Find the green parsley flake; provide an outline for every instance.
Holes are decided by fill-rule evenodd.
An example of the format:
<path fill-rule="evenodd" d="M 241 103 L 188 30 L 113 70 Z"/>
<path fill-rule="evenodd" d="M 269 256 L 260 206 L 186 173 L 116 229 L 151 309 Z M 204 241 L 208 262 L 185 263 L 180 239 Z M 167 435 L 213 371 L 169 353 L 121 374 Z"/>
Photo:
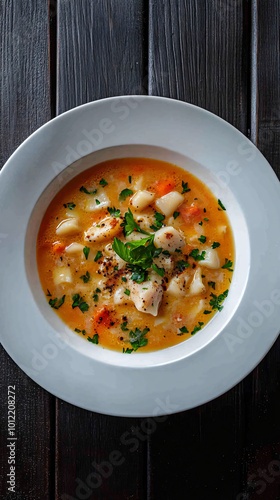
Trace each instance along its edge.
<path fill-rule="evenodd" d="M 59 298 L 51 299 L 49 300 L 49 304 L 52 308 L 57 309 L 59 309 L 63 304 L 65 300 L 65 294 L 62 298 L 58 299 Z"/>
<path fill-rule="evenodd" d="M 221 304 L 225 299 L 228 295 L 228 290 L 227 290 L 218 296 L 212 293 L 210 294 L 212 298 L 209 303 L 213 310 L 217 310 L 220 311 L 224 308 L 223 307 Z"/>
<path fill-rule="evenodd" d="M 173 213 L 173 218 L 176 219 L 180 214 L 180 212 L 176 211 Z"/>
<path fill-rule="evenodd" d="M 200 331 L 202 327 L 205 324 L 202 322 L 198 322 L 198 325 L 196 325 L 191 333 L 191 335 L 193 335 L 199 331 Z"/>
<path fill-rule="evenodd" d="M 212 247 L 214 249 L 219 247 L 220 245 L 220 243 L 218 242 L 213 242 Z"/>
<path fill-rule="evenodd" d="M 96 205 L 100 205 L 100 201 L 97 199 L 95 199 L 96 203 Z"/>
<path fill-rule="evenodd" d="M 205 243 L 206 241 L 206 237 L 202 235 L 198 238 L 198 241 L 202 242 L 200 243 Z"/>
<path fill-rule="evenodd" d="M 84 330 L 81 330 L 77 328 L 76 327 L 74 331 L 78 333 L 82 333 L 82 335 L 85 335 L 86 334 L 86 330 L 82 329 Z"/>
<path fill-rule="evenodd" d="M 162 214 L 158 212 L 155 212 L 154 216 L 155 218 L 155 224 L 149 227 L 153 230 L 156 231 L 162 227 L 163 226 L 163 222 L 165 218 L 166 217 Z"/>
<path fill-rule="evenodd" d="M 73 302 L 72 305 L 72 309 L 76 308 L 77 306 L 83 313 L 89 310 L 89 305 L 84 301 L 82 297 L 80 297 L 80 294 L 74 294 L 72 297 Z"/>
<path fill-rule="evenodd" d="M 182 189 L 183 187 L 182 194 L 183 194 L 192 190 L 189 188 L 188 187 L 188 182 L 184 183 L 186 182 L 182 181 Z"/>
<path fill-rule="evenodd" d="M 100 251 L 98 251 L 94 259 L 95 263 L 96 262 L 102 257 L 102 252 Z"/>
<path fill-rule="evenodd" d="M 93 195 L 97 193 L 97 189 L 94 189 L 94 190 L 90 192 L 83 186 L 81 186 L 80 191 L 85 193 L 89 195 Z"/>
<path fill-rule="evenodd" d="M 99 183 L 99 185 L 103 186 L 104 187 L 109 184 L 108 183 L 104 178 L 102 178 Z"/>
<path fill-rule="evenodd" d="M 83 250 L 83 252 L 87 261 L 89 253 L 90 252 L 90 248 L 88 247 L 84 247 Z"/>
<path fill-rule="evenodd" d="M 117 209 L 114 207 L 110 208 L 109 206 L 108 211 L 111 217 L 120 217 L 121 215 L 121 213 L 119 209 Z"/>
<path fill-rule="evenodd" d="M 163 277 L 165 273 L 165 272 L 164 268 L 161 268 L 157 266 L 157 265 L 153 263 L 152 265 L 152 269 L 160 276 Z"/>
<path fill-rule="evenodd" d="M 125 332 L 125 331 L 129 331 L 128 327 L 127 329 L 127 323 L 129 322 L 126 321 L 122 323 L 121 326 L 121 330 Z"/>
<path fill-rule="evenodd" d="M 119 200 L 121 201 L 125 201 L 127 197 L 132 195 L 133 193 L 134 192 L 130 189 L 126 188 L 124 190 L 123 189 L 119 195 Z"/>
<path fill-rule="evenodd" d="M 189 267 L 190 265 L 189 263 L 183 260 L 179 260 L 181 261 L 178 261 L 176 265 L 179 271 L 179 272 L 183 272 L 184 270 L 185 269 Z"/>
<path fill-rule="evenodd" d="M 218 203 L 222 210 L 226 211 L 226 209 L 224 205 L 223 204 L 220 199 L 218 199 Z"/>
<path fill-rule="evenodd" d="M 62 205 L 66 208 L 68 207 L 71 211 L 72 210 L 77 206 L 72 202 L 65 204 Z"/>
<path fill-rule="evenodd" d="M 125 289 L 124 293 L 128 296 L 130 295 L 130 290 L 126 289 Z"/>
<path fill-rule="evenodd" d="M 199 249 L 193 249 L 189 255 L 196 261 L 200 261 L 205 260 L 206 251 L 202 251 L 201 256 L 199 253 Z"/>
<path fill-rule="evenodd" d="M 80 279 L 82 279 L 84 283 L 88 283 L 90 279 L 90 275 L 88 271 L 86 271 L 86 274 L 81 276 L 80 275 Z"/>
<path fill-rule="evenodd" d="M 233 263 L 230 259 L 229 261 L 226 257 L 225 262 L 225 263 L 222 267 L 222 269 L 226 269 L 231 272 L 233 272 L 232 265 L 233 267 Z"/>
<path fill-rule="evenodd" d="M 99 342 L 99 336 L 98 334 L 94 334 L 92 338 L 88 337 L 87 340 L 92 343 L 94 344 L 98 344 Z"/>

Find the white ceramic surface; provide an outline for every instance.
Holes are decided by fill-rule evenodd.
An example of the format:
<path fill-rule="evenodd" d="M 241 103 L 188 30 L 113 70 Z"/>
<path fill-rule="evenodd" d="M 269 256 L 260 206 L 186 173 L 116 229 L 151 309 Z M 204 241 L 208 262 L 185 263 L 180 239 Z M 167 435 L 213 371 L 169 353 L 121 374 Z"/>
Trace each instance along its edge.
<path fill-rule="evenodd" d="M 225 392 L 250 372 L 267 352 L 277 337 L 280 323 L 280 191 L 278 179 L 260 152 L 238 131 L 214 115 L 192 105 L 164 98 L 140 96 L 126 96 L 101 100 L 78 107 L 49 122 L 24 142 L 7 162 L 0 175 L 0 239 L 2 343 L 15 362 L 37 383 L 60 398 L 89 410 L 120 416 L 150 416 L 181 411 L 203 403 Z M 174 163 L 190 171 L 205 182 L 225 205 L 232 224 L 236 246 L 235 269 L 229 295 L 221 313 L 216 314 L 209 324 L 193 337 L 176 346 L 153 353 L 134 353 L 130 355 L 114 352 L 92 344 L 79 337 L 66 326 L 48 305 L 38 277 L 35 247 L 37 232 L 45 209 L 56 192 L 71 178 L 84 169 L 107 159 L 128 156 L 147 157 L 160 159 Z"/>

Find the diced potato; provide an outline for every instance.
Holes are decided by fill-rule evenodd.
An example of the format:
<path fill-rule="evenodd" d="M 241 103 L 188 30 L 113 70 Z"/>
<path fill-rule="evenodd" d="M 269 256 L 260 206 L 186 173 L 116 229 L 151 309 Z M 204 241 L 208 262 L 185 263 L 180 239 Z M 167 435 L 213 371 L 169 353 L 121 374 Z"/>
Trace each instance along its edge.
<path fill-rule="evenodd" d="M 173 252 L 177 249 L 183 248 L 185 245 L 185 241 L 184 236 L 180 234 L 178 230 L 171 226 L 167 227 L 160 228 L 155 234 L 154 241 L 155 246 L 159 248 Z"/>
<path fill-rule="evenodd" d="M 143 176 L 140 176 L 133 184 L 132 190 L 133 189 L 135 191 L 141 190 L 143 186 Z M 133 177 L 132 178 L 133 180 Z"/>
<path fill-rule="evenodd" d="M 195 272 L 194 276 L 189 288 L 189 295 L 198 295 L 205 291 L 205 287 L 202 280 L 201 274 L 201 270 L 199 267 Z"/>
<path fill-rule="evenodd" d="M 72 209 L 72 210 L 68 208 L 67 207 L 66 213 L 67 217 L 76 218 L 78 217 L 78 214 L 76 209 Z"/>
<path fill-rule="evenodd" d="M 169 217 L 184 201 L 184 196 L 179 193 L 180 192 L 174 191 L 172 191 L 167 194 L 156 200 L 156 206 L 165 216 Z"/>
<path fill-rule="evenodd" d="M 134 303 L 136 308 L 140 311 L 157 317 L 159 307 L 161 303 L 163 295 L 163 289 L 161 285 L 154 281 L 149 281 L 139 284 L 129 281 L 128 286 L 131 292 L 130 297 Z"/>
<path fill-rule="evenodd" d="M 122 230 L 121 225 L 123 221 L 121 217 L 115 218 L 117 217 L 108 217 L 100 221 L 97 225 L 96 223 L 86 231 L 84 237 L 85 241 L 94 243 L 97 242 L 107 241 L 118 235 Z"/>
<path fill-rule="evenodd" d="M 111 202 L 107 196 L 104 190 L 98 188 L 98 192 L 94 195 L 87 196 L 87 198 L 85 204 L 85 210 L 88 211 L 97 211 L 101 209 L 103 209 L 110 206 Z"/>
<path fill-rule="evenodd" d="M 211 248 L 206 248 L 204 249 L 206 253 L 205 255 L 205 259 L 199 262 L 199 265 L 212 269 L 218 269 L 220 266 L 220 260 L 218 254 L 216 250 Z"/>
<path fill-rule="evenodd" d="M 155 195 L 154 193 L 149 192 L 145 190 L 140 190 L 136 192 L 131 201 L 132 206 L 138 210 L 141 211 L 145 208 L 150 204 L 151 204 L 154 199 Z"/>
<path fill-rule="evenodd" d="M 59 285 L 63 283 L 72 283 L 72 276 L 70 268 L 68 266 L 66 267 L 55 267 L 53 271 L 53 277 L 54 283 L 55 285 Z"/>
<path fill-rule="evenodd" d="M 171 280 L 167 289 L 167 292 L 171 295 L 175 296 L 176 297 L 184 296 L 186 295 L 186 291 L 185 287 L 187 283 L 189 280 L 189 275 L 185 272 L 184 272 L 179 275 L 173 277 Z"/>
<path fill-rule="evenodd" d="M 57 227 L 56 230 L 56 234 L 60 236 L 65 236 L 69 235 L 74 234 L 80 231 L 79 219 L 77 218 L 72 218 L 61 222 Z"/>
<path fill-rule="evenodd" d="M 73 243 L 66 247 L 65 252 L 70 255 L 76 255 L 82 253 L 83 251 L 84 246 L 81 244 L 77 243 Z"/>
<path fill-rule="evenodd" d="M 217 230 L 218 234 L 222 235 L 226 233 L 227 229 L 227 226 L 223 225 L 221 225 L 217 227 Z"/>

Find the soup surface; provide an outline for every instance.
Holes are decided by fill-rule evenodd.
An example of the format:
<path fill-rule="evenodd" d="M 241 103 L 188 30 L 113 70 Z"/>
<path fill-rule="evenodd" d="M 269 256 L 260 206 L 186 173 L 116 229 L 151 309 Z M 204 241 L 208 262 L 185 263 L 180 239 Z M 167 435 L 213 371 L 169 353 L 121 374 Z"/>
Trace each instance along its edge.
<path fill-rule="evenodd" d="M 227 297 L 233 270 L 234 248 L 232 233 L 226 211 L 225 200 L 217 200 L 206 186 L 196 177 L 177 166 L 161 161 L 139 158 L 126 158 L 104 162 L 81 173 L 64 186 L 51 202 L 42 220 L 37 241 L 37 263 L 42 286 L 49 304 L 69 327 L 92 343 L 127 353 L 160 349 L 177 344 L 200 331 L 213 315 L 222 309 L 224 301 Z"/>

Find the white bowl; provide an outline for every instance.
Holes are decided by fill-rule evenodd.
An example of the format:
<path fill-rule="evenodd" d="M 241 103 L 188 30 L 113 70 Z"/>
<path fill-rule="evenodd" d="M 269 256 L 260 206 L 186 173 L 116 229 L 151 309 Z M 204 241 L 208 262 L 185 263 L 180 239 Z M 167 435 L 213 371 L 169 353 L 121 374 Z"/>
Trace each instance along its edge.
<path fill-rule="evenodd" d="M 280 191 L 277 177 L 259 151 L 238 131 L 214 115 L 199 108 L 177 101 L 158 97 L 132 96 L 106 99 L 75 108 L 46 124 L 21 145 L 6 164 L 0 176 L 0 216 L 1 224 L 0 245 L 2 288 L 0 307 L 3 327 L 3 345 L 14 360 L 33 380 L 60 398 L 87 409 L 109 414 L 125 416 L 144 416 L 181 411 L 203 403 L 223 393 L 249 373 L 271 347 L 278 334 L 280 314 L 279 256 L 280 238 L 278 215 L 280 207 Z M 116 352 L 91 344 L 68 328 L 49 306 L 39 280 L 36 262 L 36 239 L 42 216 L 50 201 L 63 185 L 80 172 L 104 160 L 124 157 L 143 157 L 154 158 L 176 164 L 189 171 L 206 183 L 217 197 L 222 199 L 231 222 L 235 241 L 235 268 L 229 294 L 221 313 L 217 313 L 209 323 L 193 337 L 173 347 L 150 353 L 137 352 L 131 355 Z"/>

